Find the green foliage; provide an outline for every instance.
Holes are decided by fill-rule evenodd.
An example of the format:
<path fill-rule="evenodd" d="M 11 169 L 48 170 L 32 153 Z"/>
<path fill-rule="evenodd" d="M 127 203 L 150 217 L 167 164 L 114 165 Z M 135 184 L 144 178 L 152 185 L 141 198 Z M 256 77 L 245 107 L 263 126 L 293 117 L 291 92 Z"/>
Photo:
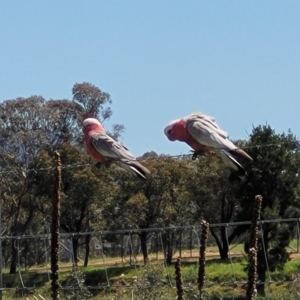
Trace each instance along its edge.
<path fill-rule="evenodd" d="M 78 270 L 73 269 L 73 272 L 62 282 L 62 286 L 68 288 L 66 289 L 61 289 L 61 294 L 63 295 L 63 299 L 72 300 L 85 300 L 91 298 L 92 296 L 87 286 L 85 286 L 85 275 Z"/>
<path fill-rule="evenodd" d="M 73 166 L 73 168 L 62 168 L 62 180 L 61 203 L 60 207 L 61 215 L 61 228 L 66 232 L 77 232 L 97 230 L 104 225 L 101 213 L 105 200 L 113 192 L 111 180 L 102 170 L 101 174 L 96 167 L 91 167 L 87 166 L 88 162 L 88 156 L 79 149 L 65 142 L 58 150 L 61 157 L 61 162 L 63 166 Z M 51 217 L 51 201 L 53 193 L 52 179 L 54 175 L 49 170 L 38 174 L 32 172 L 32 183 L 31 190 L 41 201 L 41 210 L 45 216 Z M 48 169 L 52 164 L 53 153 L 44 151 L 39 154 L 33 163 L 38 167 Z M 78 248 L 82 242 L 88 248 L 89 238 L 84 241 L 80 241 L 78 236 L 74 236 L 72 240 L 73 246 L 73 253 L 76 261 Z M 88 262 L 88 256 L 84 259 Z"/>
<path fill-rule="evenodd" d="M 300 166 L 299 145 L 297 139 L 291 133 L 285 134 L 276 134 L 274 130 L 269 126 L 259 126 L 254 128 L 247 145 L 248 149 L 247 152 L 253 158 L 253 162 L 247 165 L 247 174 L 243 182 L 236 191 L 236 194 L 239 198 L 243 208 L 239 213 L 236 219 L 241 220 L 247 217 L 247 210 L 249 213 L 255 195 L 259 194 L 263 196 L 262 209 L 262 218 L 265 219 L 273 218 L 277 216 L 284 217 L 287 210 L 290 206 L 297 205 L 297 193 L 299 186 L 298 171 Z"/>
<path fill-rule="evenodd" d="M 234 181 L 228 181 L 229 170 L 212 154 L 199 158 L 195 161 L 185 158 L 171 158 L 151 151 L 144 154 L 140 159 L 151 171 L 147 182 L 138 181 L 128 173 L 115 166 L 97 169 L 86 165 L 92 161 L 82 149 L 81 124 L 84 117 L 93 116 L 105 121 L 112 116 L 110 95 L 89 83 L 75 83 L 72 90 L 73 100 L 46 100 L 40 96 L 7 100 L 0 104 L 0 167 L 1 197 L 3 201 L 3 235 L 16 235 L 43 232 L 42 224 L 48 223 L 51 216 L 51 202 L 53 190 L 53 151 L 59 149 L 63 166 L 69 166 L 62 169 L 61 228 L 67 232 L 77 232 L 109 229 L 162 227 L 199 224 L 200 219 L 205 219 L 211 223 L 227 223 L 231 221 L 251 221 L 254 196 L 260 193 L 263 198 L 261 219 L 271 219 L 300 218 L 299 191 L 300 148 L 296 138 L 291 132 L 279 134 L 268 125 L 254 127 L 248 141 L 239 141 L 238 144 L 253 158 L 253 162 L 243 162 L 247 172 L 244 178 Z M 264 223 L 259 238 L 258 268 L 260 279 L 264 282 L 267 265 L 271 271 L 282 270 L 290 262 L 286 248 L 295 232 L 295 227 L 283 222 L 275 224 Z M 237 237 L 247 232 L 249 226 L 235 228 L 228 236 L 225 227 L 210 230 L 216 241 L 221 257 L 225 260 L 228 255 L 228 245 Z M 11 261 L 11 273 L 16 271 L 18 249 L 13 241 L 6 244 L 4 250 L 5 261 Z M 176 237 L 164 231 L 161 236 L 168 262 L 171 262 Z M 141 249 L 147 264 L 147 249 L 148 233 L 139 233 Z M 86 256 L 90 239 L 83 241 L 74 236 L 73 241 L 73 251 L 76 258 L 76 249 L 82 244 L 86 246 Z M 114 124 L 111 133 L 117 139 L 124 130 L 124 125 Z M 30 255 L 34 252 L 34 247 L 20 243 L 20 247 Z M 150 281 L 150 268 L 146 280 Z M 114 238 L 107 236 L 108 240 Z"/>
<path fill-rule="evenodd" d="M 299 182 L 298 173 L 300 166 L 299 144 L 295 136 L 290 133 L 286 134 L 278 134 L 269 126 L 259 126 L 254 128 L 247 144 L 248 154 L 253 158 L 253 162 L 246 165 L 247 173 L 242 183 L 236 187 L 234 194 L 239 200 L 241 205 L 235 219 L 237 221 L 251 220 L 254 197 L 259 194 L 263 196 L 262 206 L 261 219 L 279 219 L 289 217 L 289 213 L 299 208 L 298 199 Z M 292 238 L 293 230 L 293 226 L 289 226 L 283 223 L 263 223 L 263 232 L 260 232 L 258 259 L 258 271 L 259 279 L 264 283 L 268 265 L 271 270 L 282 269 L 289 257 L 286 248 Z M 245 231 L 248 227 L 241 227 L 234 232 L 240 234 Z M 258 293 L 264 294 L 264 287 L 262 284 Z"/>
<path fill-rule="evenodd" d="M 208 154 L 197 159 L 193 166 L 190 166 L 189 170 L 186 174 L 186 180 L 184 184 L 187 194 L 186 196 L 195 209 L 193 213 L 194 222 L 202 218 L 211 223 L 226 223 L 231 221 L 234 215 L 236 207 L 239 204 L 237 199 L 233 196 L 232 191 L 234 184 L 228 180 L 229 170 L 223 167 L 224 166 L 221 160 L 212 154 Z"/>
<path fill-rule="evenodd" d="M 166 284 L 164 269 L 160 264 L 160 266 L 156 266 L 148 264 L 140 271 L 140 275 L 138 279 L 137 277 L 136 288 L 134 289 L 138 290 L 134 293 L 139 299 L 143 300 L 162 299 L 168 299 L 164 296 L 164 292 L 163 288 L 158 288 Z"/>
<path fill-rule="evenodd" d="M 61 264 L 61 269 L 59 273 L 60 282 L 63 287 L 73 287 L 74 289 L 66 292 L 74 297 L 78 297 L 85 292 L 93 294 L 92 299 L 101 299 L 106 297 L 110 299 L 131 299 L 133 291 L 135 299 L 142 295 L 147 299 L 161 299 L 160 296 L 164 299 L 172 299 L 175 295 L 176 291 L 174 287 L 170 288 L 169 285 L 168 274 L 170 275 L 172 284 L 174 284 L 175 277 L 174 266 L 169 266 L 167 270 L 161 263 L 161 261 L 156 261 L 146 265 L 138 267 L 120 264 L 108 265 L 104 266 L 99 264 L 99 260 L 91 262 L 95 265 L 87 267 L 80 267 L 75 273 L 69 264 Z M 223 298 L 232 299 L 233 294 L 235 299 L 241 299 L 245 293 L 245 285 L 241 284 L 246 281 L 247 275 L 244 269 L 248 261 L 244 258 L 241 257 L 237 258 L 232 258 L 232 262 L 216 259 L 207 259 L 206 264 L 206 275 L 204 289 L 204 299 L 217 299 L 218 296 Z M 296 257 L 285 264 L 283 270 L 270 271 L 270 275 L 273 282 L 269 283 L 266 296 L 258 299 L 272 299 L 280 295 L 280 299 L 296 299 L 298 291 L 299 283 L 295 280 L 299 278 L 299 259 Z M 197 282 L 198 265 L 196 261 L 186 261 L 182 260 L 181 269 L 185 299 L 198 299 Z M 45 296 L 50 294 L 50 285 L 47 273 L 34 268 L 30 271 L 22 272 L 22 276 L 25 286 L 35 286 L 35 295 L 41 294 Z M 19 286 L 20 280 L 18 274 L 7 274 L 4 269 L 3 283 L 5 287 L 15 288 Z M 107 286 L 107 281 L 106 272 L 108 275 L 110 286 L 105 292 L 103 288 L 99 290 L 87 289 L 90 286 Z M 235 288 L 232 283 L 234 279 L 233 272 L 238 283 Z M 7 295 L 7 291 L 4 291 L 5 298 L 10 299 Z M 79 281 L 81 289 L 77 289 Z M 62 289 L 61 295 L 65 294 Z M 69 298 L 72 299 L 82 299 L 80 298 Z"/>
<path fill-rule="evenodd" d="M 183 161 L 162 156 L 152 153 L 148 156 L 146 155 L 143 162 L 151 172 L 146 182 L 142 182 L 133 177 L 128 173 L 122 170 L 114 169 L 116 181 L 116 188 L 113 195 L 106 203 L 102 212 L 105 220 L 107 220 L 107 225 L 110 229 L 131 228 L 136 228 L 145 229 L 160 226 L 171 226 L 183 221 L 183 214 L 179 212 L 185 207 L 181 206 L 178 201 L 181 197 L 182 183 L 187 170 Z M 148 259 L 147 246 L 148 233 L 144 232 L 139 235 L 141 242 L 141 247 L 144 257 L 144 261 L 146 264 Z M 171 255 L 171 249 L 167 252 Z M 167 244 L 167 239 L 164 240 Z"/>
<path fill-rule="evenodd" d="M 116 188 L 113 197 L 109 199 L 103 211 L 103 215 L 108 222 L 107 226 L 122 228 L 148 228 L 154 226 L 163 226 L 171 223 L 176 213 L 174 207 L 181 184 L 181 181 L 184 175 L 185 167 L 183 163 L 176 159 L 172 159 L 161 156 L 157 156 L 144 161 L 145 166 L 150 169 L 151 173 L 145 183 L 138 180 L 122 170 L 115 169 L 115 178 L 118 178 Z M 113 209 L 118 207 L 120 209 Z"/>
<path fill-rule="evenodd" d="M 73 101 L 77 103 L 82 107 L 84 112 L 82 117 L 94 117 L 98 118 L 102 117 L 101 123 L 105 120 L 110 118 L 112 114 L 110 107 L 104 108 L 105 105 L 111 103 L 110 94 L 103 92 L 97 87 L 90 83 L 84 82 L 82 83 L 77 83 L 73 85 L 72 91 L 73 97 Z"/>
<path fill-rule="evenodd" d="M 33 96 L 26 98 L 19 98 L 5 101 L 0 104 L 0 169 L 1 197 L 4 201 L 2 218 L 4 221 L 2 234 L 13 235 L 21 235 L 34 232 L 39 233 L 42 229 L 40 225 L 45 221 L 49 223 L 49 219 L 51 212 L 51 207 L 53 175 L 52 171 L 53 163 L 53 150 L 60 149 L 63 164 L 75 166 L 79 164 L 85 164 L 89 162 L 88 158 L 82 151 L 81 125 L 86 109 L 95 116 L 99 115 L 106 119 L 112 115 L 110 107 L 106 105 L 111 103 L 109 95 L 101 92 L 98 88 L 88 83 L 73 85 L 74 101 L 65 99 L 61 100 L 52 100 L 46 101 L 42 96 Z M 80 167 L 72 169 L 63 169 L 62 224 L 67 231 L 75 231 L 96 229 L 103 224 L 100 212 L 101 208 L 100 204 L 107 195 L 108 188 L 107 180 L 103 180 L 105 173 L 89 168 Z M 13 240 L 11 245 L 11 272 L 16 272 L 17 249 Z M 113 128 L 112 135 L 120 136 L 125 126 L 116 124 Z"/>

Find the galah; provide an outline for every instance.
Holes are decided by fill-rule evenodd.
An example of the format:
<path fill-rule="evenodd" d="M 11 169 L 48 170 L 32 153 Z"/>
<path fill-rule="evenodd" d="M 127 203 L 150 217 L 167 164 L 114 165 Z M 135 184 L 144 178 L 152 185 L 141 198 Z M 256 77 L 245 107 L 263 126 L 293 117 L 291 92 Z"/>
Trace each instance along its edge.
<path fill-rule="evenodd" d="M 226 132 L 219 128 L 214 118 L 203 114 L 198 111 L 180 119 L 173 120 L 165 127 L 164 132 L 170 141 L 174 141 L 176 140 L 187 143 L 194 151 L 193 159 L 195 159 L 197 155 L 204 153 L 213 152 L 222 159 L 225 164 L 240 174 L 245 174 L 245 170 L 242 166 L 233 156 L 245 158 L 252 161 L 252 158 L 244 151 L 236 146 L 229 140 Z"/>
<path fill-rule="evenodd" d="M 88 118 L 83 121 L 83 126 L 84 140 L 89 153 L 93 157 L 98 161 L 98 163 L 103 164 L 107 166 L 114 162 L 119 163 L 120 166 L 133 174 L 143 180 L 147 180 L 146 176 L 151 172 L 148 169 L 139 163 L 136 159 L 128 150 L 128 149 L 108 135 L 106 133 L 101 123 L 97 119 L 93 118 Z"/>

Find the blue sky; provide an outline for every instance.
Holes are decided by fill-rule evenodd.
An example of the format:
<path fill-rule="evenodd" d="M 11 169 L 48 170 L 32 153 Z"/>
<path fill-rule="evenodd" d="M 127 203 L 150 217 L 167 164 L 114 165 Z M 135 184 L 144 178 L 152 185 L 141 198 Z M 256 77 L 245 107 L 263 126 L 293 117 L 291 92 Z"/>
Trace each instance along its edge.
<path fill-rule="evenodd" d="M 111 95 L 113 116 L 105 126 L 109 129 L 113 123 L 125 124 L 126 131 L 121 140 L 137 157 L 152 149 L 158 153 L 173 154 L 188 153 L 189 147 L 181 142 L 168 142 L 163 133 L 163 128 L 170 121 L 198 110 L 215 117 L 220 127 L 229 133 L 231 139 L 247 138 L 253 126 L 268 123 L 279 133 L 291 129 L 295 135 L 300 136 L 300 1 L 220 1 L 132 0 L 46 1 L 30 0 L 22 1 L 0 1 L 0 101 L 33 95 L 41 95 L 47 99 L 72 99 L 71 89 L 75 82 L 90 82 Z"/>

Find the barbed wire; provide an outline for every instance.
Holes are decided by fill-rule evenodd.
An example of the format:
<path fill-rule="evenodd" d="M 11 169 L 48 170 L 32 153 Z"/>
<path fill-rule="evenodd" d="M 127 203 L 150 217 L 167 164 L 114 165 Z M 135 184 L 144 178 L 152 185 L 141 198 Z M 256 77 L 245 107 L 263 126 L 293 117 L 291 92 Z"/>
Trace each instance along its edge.
<path fill-rule="evenodd" d="M 191 153 L 184 154 L 170 155 L 158 155 L 157 157 L 150 154 L 147 158 L 138 157 L 136 161 L 142 162 L 149 161 L 147 160 L 153 159 L 184 158 L 193 156 L 193 150 L 191 150 Z M 269 144 L 261 144 L 249 146 L 241 147 L 238 148 L 244 150 L 257 148 L 258 149 L 268 147 L 280 147 L 287 143 L 271 143 Z M 61 169 L 75 169 L 85 167 L 91 167 L 95 166 L 95 163 L 87 163 L 85 164 L 72 164 L 62 165 Z M 32 172 L 49 171 L 54 169 L 53 165 L 52 167 L 36 168 L 21 168 L 21 170 L 24 174 Z M 15 174 L 16 170 L 8 168 L 3 169 L 5 170 L 0 171 L 0 175 L 9 174 Z M 226 148 L 225 148 L 215 148 L 211 151 L 226 150 Z M 296 141 L 296 142 L 300 144 L 300 141 Z M 295 150 L 293 150 L 289 152 L 293 152 Z"/>

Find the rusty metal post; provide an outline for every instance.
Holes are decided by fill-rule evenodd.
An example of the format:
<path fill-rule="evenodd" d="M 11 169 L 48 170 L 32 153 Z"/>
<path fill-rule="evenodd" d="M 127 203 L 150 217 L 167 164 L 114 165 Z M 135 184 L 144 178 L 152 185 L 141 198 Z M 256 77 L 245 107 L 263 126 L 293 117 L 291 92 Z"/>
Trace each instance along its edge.
<path fill-rule="evenodd" d="M 189 243 L 190 251 L 190 257 L 194 256 L 193 255 L 192 253 L 193 243 L 193 229 L 191 229 L 190 232 L 190 245 Z"/>
<path fill-rule="evenodd" d="M 297 221 L 297 253 L 299 253 L 299 240 L 300 236 L 299 229 L 299 218 Z"/>
<path fill-rule="evenodd" d="M 181 258 L 182 252 L 182 231 L 180 228 L 179 237 L 179 255 Z"/>
<path fill-rule="evenodd" d="M 257 267 L 258 235 L 258 225 L 260 218 L 261 207 L 262 201 L 262 196 L 258 195 L 255 198 L 254 208 L 252 221 L 251 224 L 251 228 L 249 245 L 248 260 L 248 285 L 246 293 L 246 300 L 254 300 L 255 298 L 255 294 L 257 278 Z"/>
<path fill-rule="evenodd" d="M 0 300 L 2 300 L 2 290 L 3 286 L 2 279 L 2 269 L 3 265 L 2 258 L 2 233 L 1 235 L 2 229 L 1 225 L 2 219 L 2 205 L 1 190 L 0 193 L 0 238 L 1 236 L 0 243 Z"/>
<path fill-rule="evenodd" d="M 59 243 L 60 216 L 60 199 L 61 185 L 62 187 L 61 180 L 61 163 L 59 151 L 55 151 L 55 157 L 54 180 L 54 189 L 52 214 L 51 235 L 51 287 L 52 293 L 51 295 L 53 300 L 59 299 L 59 295 L 58 272 L 59 267 L 58 265 Z"/>
<path fill-rule="evenodd" d="M 201 246 L 200 244 L 199 255 L 199 261 L 198 278 L 197 283 L 198 281 L 198 287 L 200 298 L 198 299 L 202 299 L 203 290 L 205 274 L 205 263 L 206 245 L 208 237 L 209 223 L 203 220 L 201 223 L 202 229 L 200 240 Z"/>
<path fill-rule="evenodd" d="M 181 274 L 181 262 L 180 257 L 178 257 L 174 265 L 175 269 L 175 278 L 176 282 L 177 296 L 177 300 L 183 300 L 183 290 Z"/>

